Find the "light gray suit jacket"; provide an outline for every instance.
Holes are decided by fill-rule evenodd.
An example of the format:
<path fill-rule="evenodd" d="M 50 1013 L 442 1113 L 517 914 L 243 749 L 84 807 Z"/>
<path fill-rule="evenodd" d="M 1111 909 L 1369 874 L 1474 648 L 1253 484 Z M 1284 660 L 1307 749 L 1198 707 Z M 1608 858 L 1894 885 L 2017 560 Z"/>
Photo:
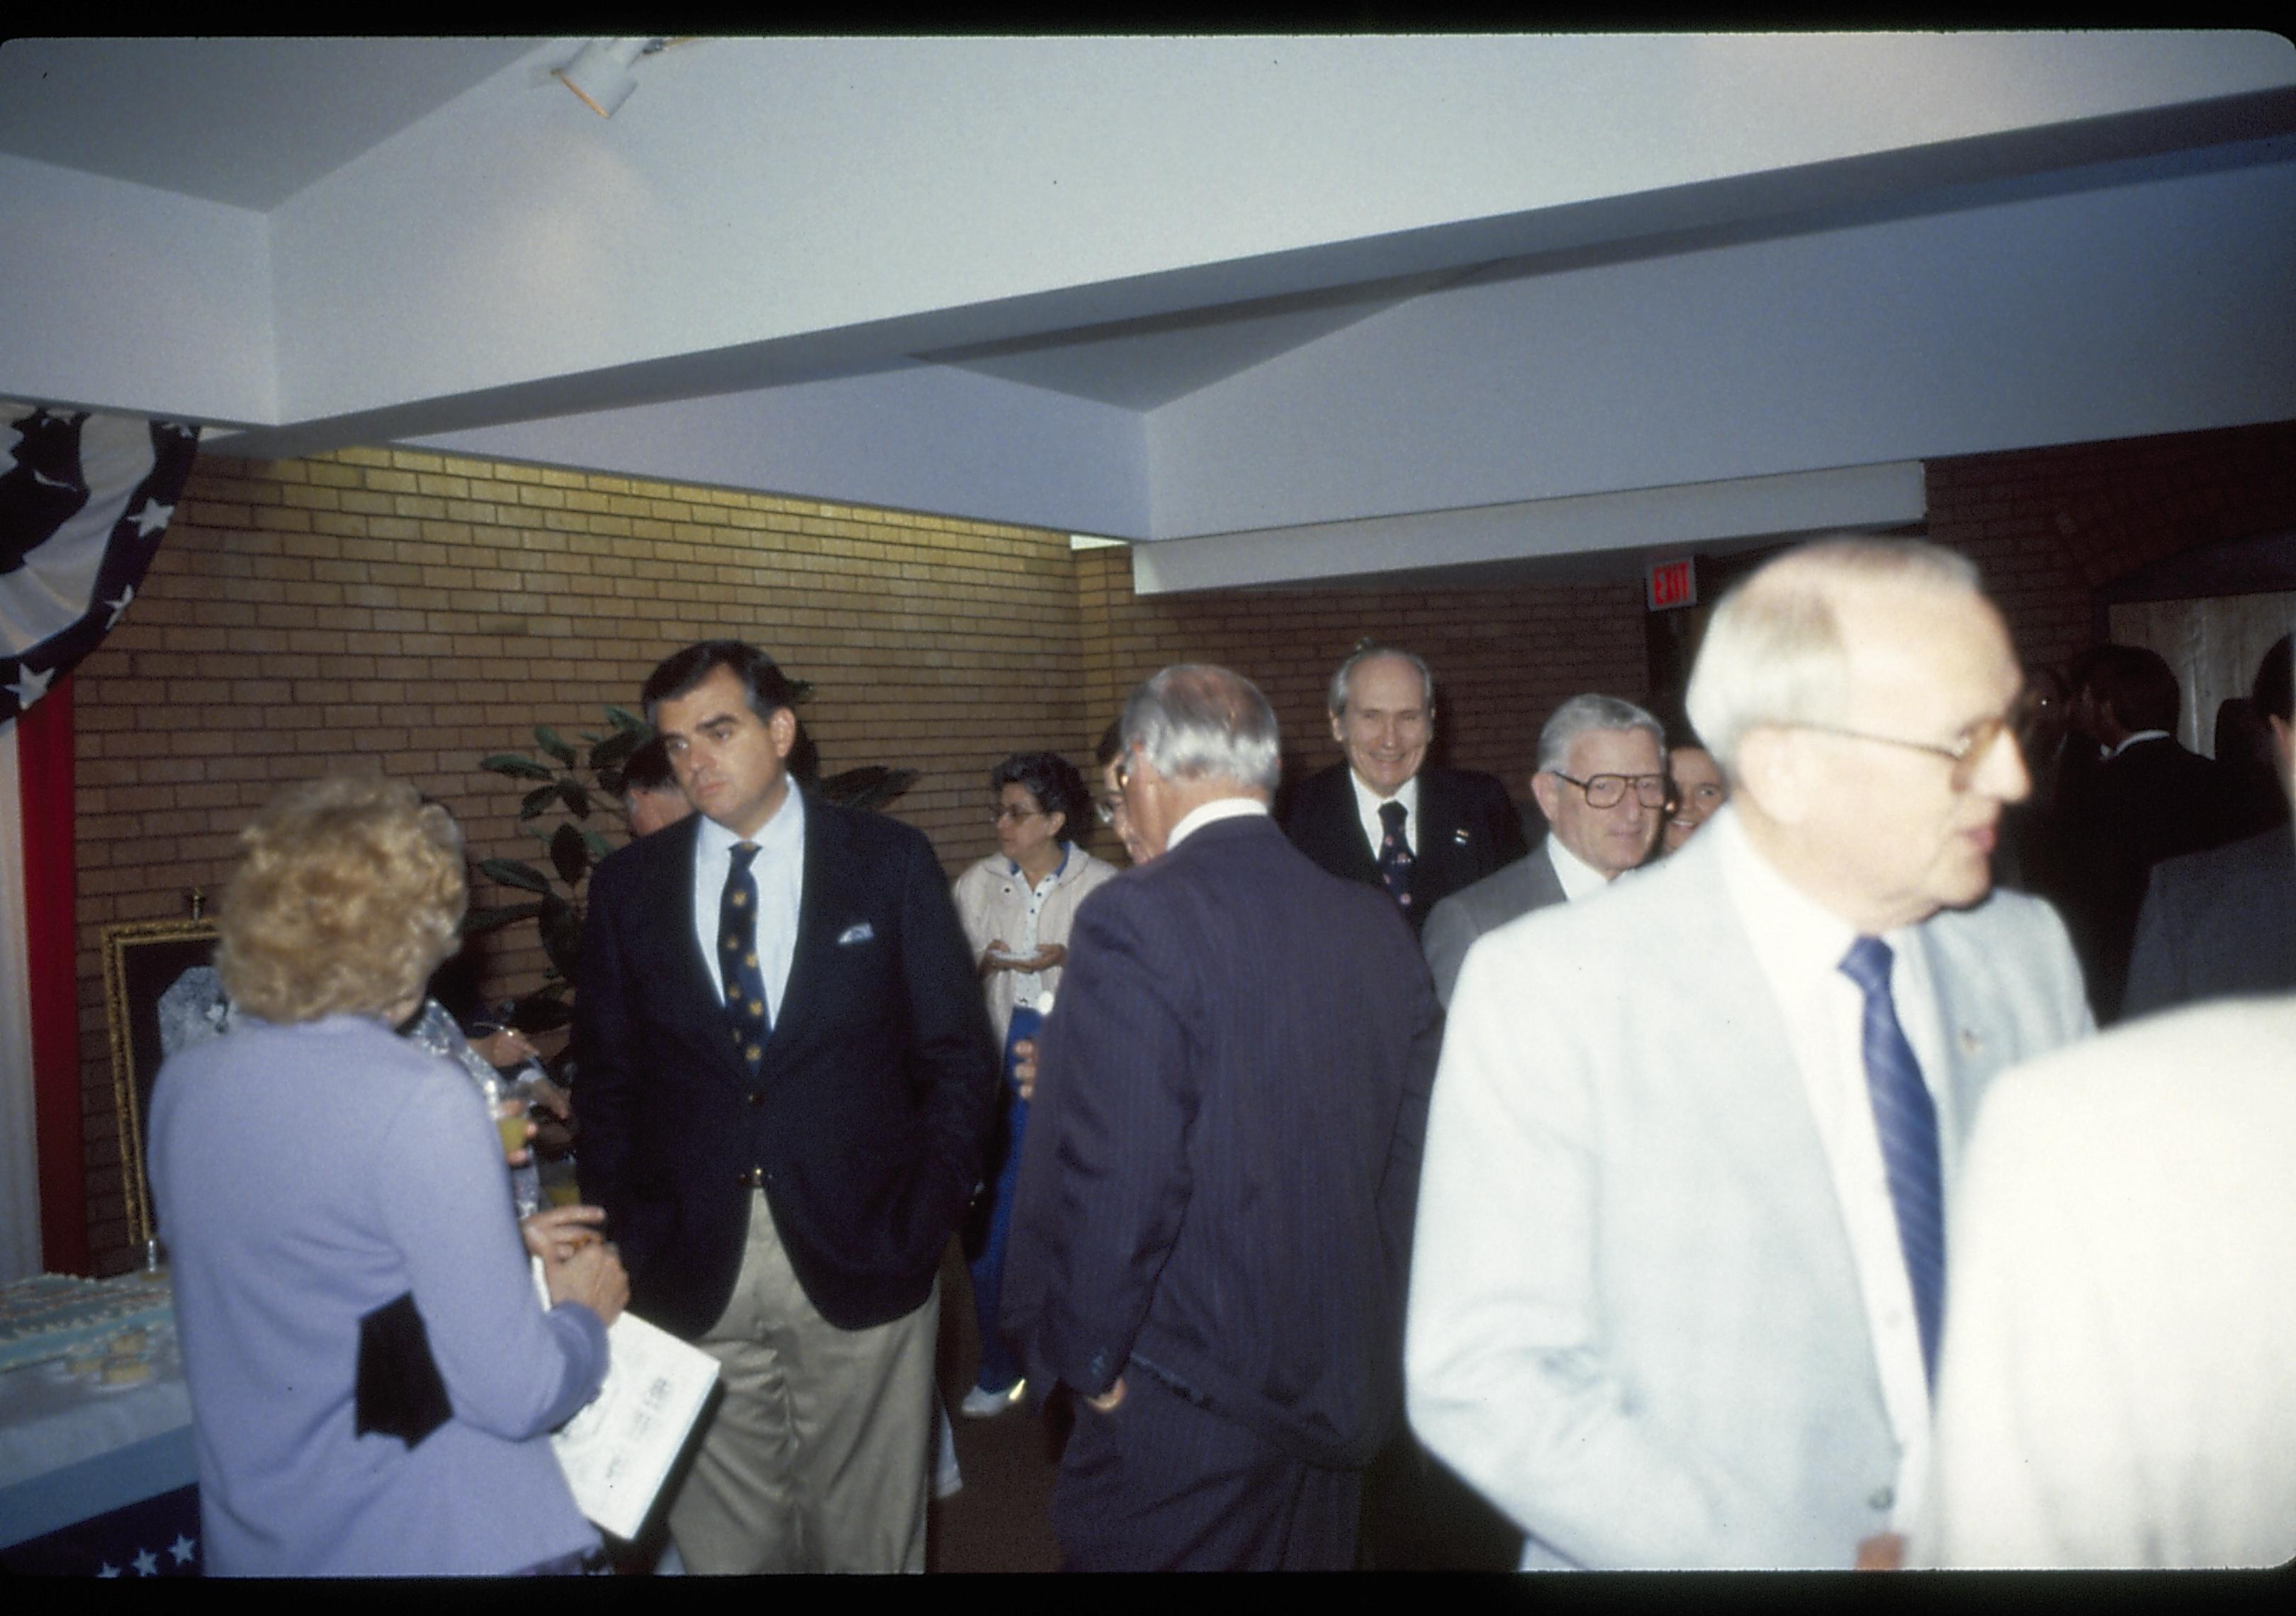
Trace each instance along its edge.
<path fill-rule="evenodd" d="M 1469 948 L 1480 936 L 1534 910 L 1566 902 L 1566 897 L 1543 838 L 1528 855 L 1439 901 L 1426 920 L 1421 941 L 1434 980 L 1438 998 L 1447 1007 L 1457 976 Z"/>
<path fill-rule="evenodd" d="M 1860 1538 L 1890 1528 L 1898 1458 L 1842 1214 L 1784 1020 L 1723 882 L 1721 838 L 1711 826 L 1686 848 L 1592 904 L 1550 907 L 1502 927 L 1475 946 L 1456 986 L 1433 1097 L 1415 1239 L 1406 1345 L 1407 1411 L 1423 1440 L 1530 1533 L 1523 1563 L 1604 1567 L 1849 1567 Z M 1918 930 L 1951 1058 L 1939 1111 L 1948 1183 L 1984 1085 L 2003 1067 L 2080 1038 L 2093 1025 L 2062 923 L 2039 900 L 2001 892 L 1971 912 L 1940 914 Z"/>

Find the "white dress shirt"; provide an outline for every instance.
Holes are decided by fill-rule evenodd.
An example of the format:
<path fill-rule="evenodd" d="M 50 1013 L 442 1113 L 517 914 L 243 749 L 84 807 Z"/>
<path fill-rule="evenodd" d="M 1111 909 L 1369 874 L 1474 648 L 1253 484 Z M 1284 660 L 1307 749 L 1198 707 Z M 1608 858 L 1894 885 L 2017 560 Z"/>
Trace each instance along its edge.
<path fill-rule="evenodd" d="M 1858 935 L 1850 925 L 1792 886 L 1755 849 L 1734 814 L 1718 814 L 1702 833 L 1720 840 L 1725 888 L 1753 940 L 1754 955 L 1779 1006 L 1833 1182 L 1860 1286 L 1885 1406 L 1901 1449 L 1892 1524 L 1899 1532 L 1912 1530 L 1926 1494 L 1930 1446 L 1930 1392 L 1913 1299 L 1867 1083 L 1863 1051 L 1864 994 L 1838 967 Z M 1952 1183 L 1950 1142 L 1958 1135 L 1948 1087 L 1939 1081 L 1947 1058 L 1940 1019 L 1917 927 L 1903 927 L 1882 937 L 1894 956 L 1890 987 L 1898 1021 L 1919 1062 L 1937 1114 L 1943 1182 Z"/>
<path fill-rule="evenodd" d="M 1252 797 L 1222 797 L 1200 805 L 1183 817 L 1168 835 L 1164 851 L 1168 853 L 1177 848 L 1185 838 L 1202 826 L 1221 819 L 1268 814 L 1269 808 L 1266 802 Z"/>
<path fill-rule="evenodd" d="M 1566 900 L 1574 903 L 1603 890 L 1610 882 L 1603 873 L 1579 858 L 1564 845 L 1551 829 L 1544 841 L 1546 855 L 1562 889 Z"/>
<path fill-rule="evenodd" d="M 1381 799 L 1366 785 L 1350 766 L 1348 775 L 1361 824 L 1375 859 L 1385 838 L 1385 827 L 1379 812 L 1385 801 L 1399 802 L 1406 810 L 1404 841 L 1415 858 L 1417 852 L 1418 809 L 1417 775 L 1406 781 L 1392 798 Z"/>
<path fill-rule="evenodd" d="M 777 1023 L 793 956 L 803 879 L 805 810 L 801 793 L 792 782 L 776 812 L 752 839 L 760 849 L 750 865 L 758 894 L 755 939 L 771 1022 Z M 725 884 L 731 868 L 733 846 L 743 839 L 704 816 L 696 834 L 692 910 L 696 939 L 722 1002 L 726 994 L 718 933 Z"/>

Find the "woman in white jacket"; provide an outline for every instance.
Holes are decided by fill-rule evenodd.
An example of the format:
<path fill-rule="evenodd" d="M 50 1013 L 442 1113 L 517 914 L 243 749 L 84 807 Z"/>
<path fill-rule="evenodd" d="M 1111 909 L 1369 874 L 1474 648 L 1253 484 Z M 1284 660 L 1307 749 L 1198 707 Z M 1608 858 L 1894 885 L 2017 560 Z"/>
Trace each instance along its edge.
<path fill-rule="evenodd" d="M 1076 844 L 1090 820 L 1091 800 L 1078 770 L 1055 752 L 1031 752 L 1012 755 L 991 772 L 998 852 L 972 865 L 954 885 L 955 904 L 979 964 L 988 1010 L 1004 1048 L 1004 1114 L 988 1155 L 985 1177 L 991 1188 L 970 1267 L 983 1349 L 977 1384 L 960 1404 L 964 1415 L 985 1418 L 1015 1404 L 1023 1393 L 1021 1369 L 997 1333 L 997 1307 L 1020 1153 L 1029 1106 L 1017 1092 L 1013 1074 L 1015 1045 L 1035 1038 L 1043 1015 L 1051 1010 L 1077 906 L 1117 871 Z"/>

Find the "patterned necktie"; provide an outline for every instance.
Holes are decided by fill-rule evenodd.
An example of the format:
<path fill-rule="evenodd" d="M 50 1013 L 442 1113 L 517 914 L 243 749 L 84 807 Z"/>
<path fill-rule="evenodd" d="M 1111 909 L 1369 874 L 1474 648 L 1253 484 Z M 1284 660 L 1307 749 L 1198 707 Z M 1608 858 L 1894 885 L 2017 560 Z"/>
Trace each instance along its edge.
<path fill-rule="evenodd" d="M 733 846 L 731 864 L 720 902 L 719 946 L 728 1022 L 737 1057 L 742 1060 L 753 1078 L 758 1074 L 770 1027 L 757 942 L 757 885 L 749 867 L 759 849 L 754 843 L 740 842 Z"/>
<path fill-rule="evenodd" d="M 1384 829 L 1378 857 L 1378 867 L 1382 882 L 1398 905 L 1407 911 L 1412 902 L 1410 888 L 1413 855 L 1405 836 L 1406 808 L 1400 802 L 1391 800 L 1382 804 L 1378 811 Z"/>
<path fill-rule="evenodd" d="M 1857 939 L 1839 967 L 1864 993 L 1862 1045 L 1869 1091 L 1903 1254 L 1911 1283 L 1926 1374 L 1933 1385 L 1944 1290 L 1945 1240 L 1937 1115 L 1915 1057 L 1896 1016 L 1889 983 L 1894 958 L 1887 944 L 1869 937 Z"/>

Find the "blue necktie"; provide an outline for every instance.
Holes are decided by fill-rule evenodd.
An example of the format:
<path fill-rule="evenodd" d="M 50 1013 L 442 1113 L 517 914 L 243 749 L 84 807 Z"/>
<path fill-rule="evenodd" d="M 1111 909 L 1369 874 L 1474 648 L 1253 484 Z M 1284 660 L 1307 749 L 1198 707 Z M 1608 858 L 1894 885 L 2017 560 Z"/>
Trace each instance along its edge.
<path fill-rule="evenodd" d="M 1411 903 L 1411 868 L 1414 858 L 1405 835 L 1406 808 L 1401 803 L 1390 800 L 1381 805 L 1378 810 L 1384 832 L 1379 851 L 1378 866 L 1382 882 L 1398 905 L 1407 911 Z"/>
<path fill-rule="evenodd" d="M 735 1053 L 753 1078 L 758 1073 L 770 1025 L 757 943 L 757 886 L 749 866 L 759 849 L 754 843 L 742 842 L 734 845 L 728 876 L 721 896 L 719 944 L 727 1016 Z"/>
<path fill-rule="evenodd" d="M 1839 967 L 1864 993 L 1862 1047 L 1871 1099 L 1902 1250 L 1911 1284 L 1926 1374 L 1933 1385 L 1943 1300 L 1945 1251 L 1940 1161 L 1936 1113 L 1914 1053 L 1897 1019 L 1890 988 L 1893 955 L 1880 939 L 1865 936 L 1855 942 Z"/>

